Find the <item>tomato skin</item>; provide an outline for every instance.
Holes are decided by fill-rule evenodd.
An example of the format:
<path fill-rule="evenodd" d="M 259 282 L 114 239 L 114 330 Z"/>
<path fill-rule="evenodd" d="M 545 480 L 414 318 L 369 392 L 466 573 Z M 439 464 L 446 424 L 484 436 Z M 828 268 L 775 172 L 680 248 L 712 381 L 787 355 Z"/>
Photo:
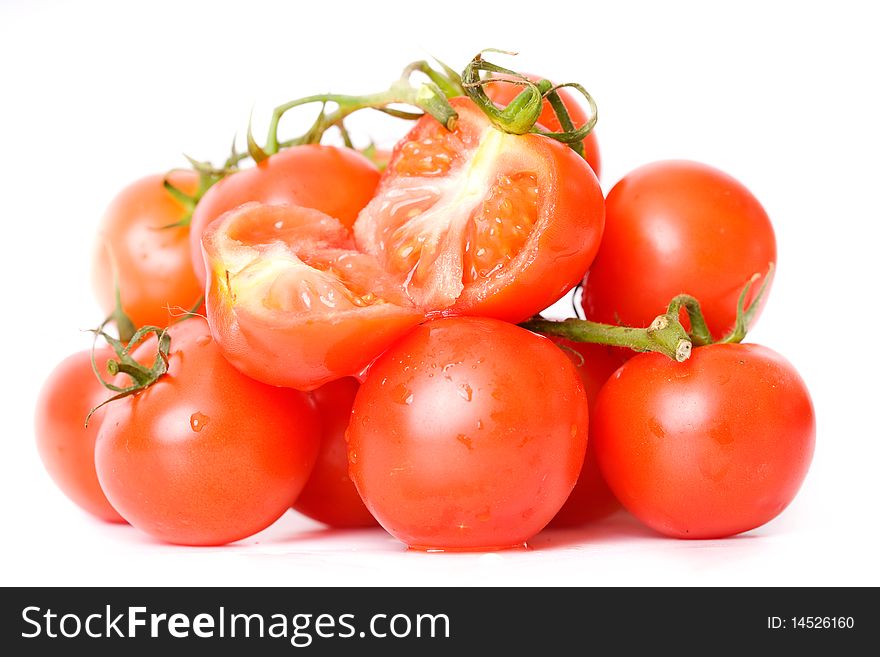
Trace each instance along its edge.
<path fill-rule="evenodd" d="M 496 82 L 485 85 L 484 89 L 489 98 L 501 107 L 506 107 L 525 87 L 501 82 Z M 577 99 L 577 94 L 566 87 L 556 90 L 567 110 L 575 128 L 579 128 L 585 125 L 589 117 Z M 598 179 L 601 174 L 601 162 L 600 153 L 595 131 L 591 131 L 583 141 L 584 149 L 584 157 L 594 172 Z M 551 132 L 562 132 L 562 127 L 549 101 L 545 100 L 537 122 Z M 541 76 L 527 75 L 531 80 L 538 81 Z"/>
<path fill-rule="evenodd" d="M 598 181 L 587 163 L 565 145 L 540 135 L 510 135 L 496 130 L 478 107 L 468 98 L 454 98 L 449 102 L 459 115 L 455 130 L 448 132 L 429 116 L 423 117 L 396 147 L 372 201 L 361 212 L 353 230 L 358 248 L 382 260 L 385 270 L 399 274 L 413 303 L 434 316 L 482 316 L 519 323 L 546 308 L 579 283 L 598 250 L 604 222 L 604 200 Z M 491 254 L 485 261 L 477 262 L 487 252 Z"/>
<path fill-rule="evenodd" d="M 738 297 L 753 274 L 765 274 L 776 259 L 775 235 L 768 216 L 757 200 L 743 185 L 723 172 L 703 164 L 687 161 L 661 161 L 636 169 L 615 185 L 606 200 L 606 228 L 598 254 L 585 281 L 583 305 L 587 318 L 602 322 L 643 327 L 664 311 L 670 299 L 680 293 L 691 294 L 699 300 L 710 331 L 719 339 L 734 327 Z M 754 298 L 764 279 L 759 279 L 752 287 L 748 301 Z"/>
<path fill-rule="evenodd" d="M 805 384 L 789 362 L 768 348 L 754 344 L 718 344 L 695 349 L 689 361 L 678 364 L 659 354 L 640 354 L 618 370 L 601 390 L 593 417 L 592 434 L 602 474 L 622 504 L 647 525 L 666 535 L 681 538 L 722 538 L 754 529 L 776 517 L 794 498 L 807 472 L 814 451 L 815 425 L 813 406 Z"/>
<path fill-rule="evenodd" d="M 599 520 L 620 509 L 620 504 L 606 483 L 599 468 L 595 447 L 595 441 L 589 437 L 584 463 L 576 484 L 564 505 L 549 524 L 555 527 L 569 527 L 582 525 Z M 630 357 L 621 349 L 596 344 L 571 342 L 563 339 L 553 340 L 568 349 L 576 351 L 578 355 L 569 353 L 578 371 L 586 392 L 591 418 L 600 389 L 609 378 Z M 589 432 L 591 437 L 593 431 L 591 422 Z"/>
<path fill-rule="evenodd" d="M 84 424 L 90 410 L 112 395 L 96 378 L 92 370 L 90 351 L 81 351 L 69 356 L 56 366 L 44 384 L 37 399 L 35 414 L 35 432 L 37 447 L 43 463 L 52 479 L 66 496 L 87 512 L 105 521 L 119 523 L 125 522 L 111 505 L 100 486 L 95 469 L 95 443 L 104 414 L 104 409 L 97 410 L 92 416 L 87 428 Z M 99 367 L 113 355 L 111 349 L 96 350 L 95 358 Z"/>
<path fill-rule="evenodd" d="M 309 479 L 293 506 L 295 510 L 329 526 L 340 528 L 372 527 L 378 523 L 365 506 L 348 474 L 349 464 L 345 436 L 351 417 L 351 410 L 359 385 L 358 381 L 350 376 L 321 386 L 311 394 L 320 413 L 322 429 L 321 446 L 315 466 Z"/>
<path fill-rule="evenodd" d="M 146 390 L 109 404 L 96 444 L 95 462 L 99 480 L 113 506 L 134 526 L 163 541 L 189 545 L 218 545 L 240 540 L 269 526 L 289 508 L 306 481 L 317 456 L 320 427 L 315 408 L 304 393 L 264 385 L 245 377 L 228 364 L 213 341 L 204 320 L 193 318 L 172 326 L 168 373 Z M 155 339 L 145 342 L 132 354 L 139 362 L 151 362 L 155 354 Z"/>
<path fill-rule="evenodd" d="M 375 361 L 356 396 L 348 432 L 349 474 L 370 511 L 387 531 L 412 548 L 455 550 L 499 549 L 523 544 L 548 523 L 570 494 L 582 465 L 586 444 L 588 413 L 583 387 L 571 361 L 547 339 L 495 319 L 446 317 L 420 326 Z"/>
<path fill-rule="evenodd" d="M 185 218 L 186 208 L 163 187 L 164 175 L 153 175 L 141 179 L 128 186 L 113 200 L 105 213 L 99 230 L 92 271 L 93 288 L 102 310 L 108 315 L 115 309 L 114 264 L 116 268 L 123 309 L 136 326 L 154 325 L 164 327 L 170 322 L 171 315 L 190 310 L 203 294 L 203 288 L 193 272 L 190 256 L 187 227 L 164 228 Z M 175 171 L 168 175 L 169 181 L 186 194 L 193 194 L 197 187 L 197 175 L 189 171 Z"/>
<path fill-rule="evenodd" d="M 360 210 L 372 197 L 379 179 L 379 171 L 373 163 L 360 153 L 351 149 L 324 145 L 310 144 L 289 148 L 271 156 L 254 167 L 237 172 L 216 183 L 202 198 L 195 209 L 190 229 L 190 243 L 192 266 L 202 284 L 206 281 L 206 271 L 201 248 L 201 238 L 206 228 L 213 220 L 244 203 L 255 202 L 271 205 L 297 205 L 318 210 L 336 218 L 350 229 Z"/>

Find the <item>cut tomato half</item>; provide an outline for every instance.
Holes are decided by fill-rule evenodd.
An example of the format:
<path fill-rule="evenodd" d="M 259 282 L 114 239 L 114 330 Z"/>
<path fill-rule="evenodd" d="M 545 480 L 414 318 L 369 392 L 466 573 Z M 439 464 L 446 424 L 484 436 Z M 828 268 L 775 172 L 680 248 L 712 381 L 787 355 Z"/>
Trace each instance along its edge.
<path fill-rule="evenodd" d="M 349 230 L 338 220 L 319 211 L 303 207 L 249 203 L 227 213 L 208 227 L 202 240 L 208 277 L 207 310 L 212 333 L 229 361 L 249 377 L 274 385 L 310 390 L 339 377 L 358 374 L 379 354 L 424 318 L 424 313 L 412 304 L 395 278 L 386 273 L 373 256 L 356 251 Z"/>
<path fill-rule="evenodd" d="M 430 116 L 423 117 L 396 147 L 373 200 L 361 211 L 353 228 L 358 249 L 376 258 L 382 268 L 395 277 L 413 304 L 430 314 L 489 316 L 516 322 L 526 319 L 558 300 L 581 280 L 596 254 L 604 225 L 604 201 L 596 176 L 586 162 L 563 144 L 539 135 L 512 135 L 497 130 L 470 99 L 456 98 L 451 101 L 459 116 L 456 129 L 449 132 Z"/>
<path fill-rule="evenodd" d="M 224 178 L 210 188 L 195 208 L 190 226 L 190 245 L 194 271 L 198 280 L 203 283 L 206 277 L 202 259 L 201 238 L 206 227 L 223 214 L 249 202 L 277 205 L 297 205 L 319 210 L 337 219 L 350 228 L 360 211 L 372 197 L 379 179 L 379 171 L 373 163 L 354 149 L 315 144 L 306 144 L 289 148 L 270 156 L 253 167 L 243 169 Z"/>

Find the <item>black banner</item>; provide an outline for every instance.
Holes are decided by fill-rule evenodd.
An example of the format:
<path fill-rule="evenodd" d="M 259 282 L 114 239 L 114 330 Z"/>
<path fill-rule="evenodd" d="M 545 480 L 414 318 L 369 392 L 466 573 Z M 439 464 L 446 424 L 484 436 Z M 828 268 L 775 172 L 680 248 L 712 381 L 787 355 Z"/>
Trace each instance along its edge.
<path fill-rule="evenodd" d="M 159 648 L 163 655 L 193 655 L 193 649 L 233 649 L 244 654 L 273 655 L 304 653 L 319 655 L 349 654 L 368 648 L 382 654 L 448 655 L 451 651 L 480 645 L 521 655 L 533 650 L 541 654 L 567 647 L 583 653 L 609 644 L 625 655 L 648 644 L 661 650 L 774 649 L 809 645 L 812 650 L 855 648 L 877 633 L 877 608 L 874 589 L 555 588 L 152 588 L 138 589 L 107 588 L 6 588 L 2 594 L 2 645 L 6 654 L 54 654 L 68 648 L 81 648 L 91 655 L 118 655 L 129 647 Z"/>

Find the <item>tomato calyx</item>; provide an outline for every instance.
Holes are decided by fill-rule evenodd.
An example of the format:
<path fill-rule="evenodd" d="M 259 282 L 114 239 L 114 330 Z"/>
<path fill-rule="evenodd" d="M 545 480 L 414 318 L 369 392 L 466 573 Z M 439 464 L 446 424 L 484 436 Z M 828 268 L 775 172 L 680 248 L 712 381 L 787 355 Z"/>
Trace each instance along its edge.
<path fill-rule="evenodd" d="M 98 328 L 92 330 L 96 338 L 92 348 L 91 361 L 93 372 L 103 386 L 115 394 L 90 410 L 85 422 L 86 427 L 94 413 L 100 408 L 114 401 L 129 396 L 147 388 L 157 382 L 168 370 L 168 362 L 171 340 L 166 328 L 147 326 L 139 329 L 125 342 L 112 336 L 103 330 L 107 323 L 106 321 Z M 121 373 L 130 377 L 131 384 L 127 386 L 120 386 L 105 380 L 98 367 L 95 356 L 96 344 L 99 337 L 103 338 L 113 350 L 118 360 L 113 359 L 107 360 L 107 372 L 114 377 Z M 153 363 L 148 367 L 135 360 L 130 353 L 144 341 L 149 334 L 155 334 L 157 338 L 157 352 Z"/>
<path fill-rule="evenodd" d="M 97 410 L 107 404 L 145 389 L 157 382 L 168 371 L 168 357 L 170 352 L 171 338 L 166 327 L 146 326 L 137 329 L 132 321 L 122 309 L 120 292 L 118 283 L 115 287 L 116 304 L 113 312 L 96 328 L 90 331 L 95 335 L 91 351 L 91 362 L 93 373 L 101 384 L 115 394 L 90 410 L 85 421 L 86 428 L 92 416 Z M 130 378 L 131 384 L 127 386 L 119 386 L 104 379 L 98 367 L 95 355 L 99 336 L 114 350 L 117 360 L 109 359 L 106 364 L 107 372 L 112 378 L 122 373 Z M 130 354 L 151 334 L 155 334 L 157 338 L 156 356 L 152 364 L 148 367 L 134 359 Z M 180 322 L 197 315 L 197 311 L 204 303 L 203 295 L 192 308 L 182 314 L 174 323 Z M 111 323 L 115 325 L 119 337 L 115 338 L 104 330 Z"/>
<path fill-rule="evenodd" d="M 521 73 L 493 64 L 483 58 L 483 53 L 490 52 L 512 55 L 516 53 L 492 49 L 486 49 L 477 54 L 465 68 L 462 77 L 462 86 L 465 92 L 488 117 L 494 126 L 501 131 L 514 134 L 537 133 L 569 145 L 579 156 L 584 157 L 583 141 L 597 124 L 597 107 L 595 101 L 582 85 L 573 82 L 556 85 L 545 79 L 534 81 Z M 570 86 L 584 96 L 589 106 L 589 119 L 582 127 L 576 128 L 557 90 Z M 502 83 L 522 86 L 523 90 L 504 109 L 499 109 L 485 92 L 484 86 L 491 83 Z M 561 125 L 563 131 L 555 132 L 542 129 L 537 122 L 541 114 L 545 98 L 549 102 Z M 482 77 L 480 72 L 489 72 L 488 76 Z"/>
<path fill-rule="evenodd" d="M 761 277 L 760 273 L 755 273 L 745 285 L 738 299 L 735 329 L 721 339 L 715 340 L 708 328 L 698 300 L 693 296 L 685 294 L 678 295 L 669 302 L 666 312 L 657 316 L 647 328 L 639 328 L 607 324 L 576 318 L 561 320 L 550 320 L 537 316 L 519 325 L 524 328 L 545 335 L 563 337 L 575 342 L 585 342 L 627 348 L 641 352 L 659 352 L 678 362 L 683 362 L 689 358 L 693 348 L 714 344 L 737 343 L 744 339 L 773 277 L 774 267 L 772 263 L 754 300 L 747 308 L 745 302 L 753 283 Z M 682 308 L 688 315 L 691 327 L 690 333 L 685 329 L 679 318 Z"/>

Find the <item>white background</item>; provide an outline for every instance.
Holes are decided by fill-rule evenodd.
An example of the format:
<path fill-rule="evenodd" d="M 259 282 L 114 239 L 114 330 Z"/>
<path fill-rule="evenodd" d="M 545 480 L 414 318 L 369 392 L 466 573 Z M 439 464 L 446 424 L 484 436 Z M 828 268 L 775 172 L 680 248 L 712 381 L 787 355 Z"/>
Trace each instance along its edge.
<path fill-rule="evenodd" d="M 880 133 L 877 75 L 880 48 L 868 3 L 706 3 L 590 3 L 358 2 L 215 2 L 73 3 L 0 0 L 0 182 L 2 319 L 2 542 L 0 584 L 50 584 L 517 584 L 878 585 L 878 391 L 878 208 Z M 585 84 L 599 103 L 604 189 L 641 163 L 675 156 L 706 161 L 741 179 L 761 200 L 775 223 L 779 247 L 778 273 L 768 307 L 750 338 L 783 352 L 799 369 L 813 393 L 819 423 L 814 465 L 798 498 L 780 518 L 745 536 L 722 541 L 688 542 L 658 538 L 624 514 L 587 530 L 542 533 L 527 551 L 480 555 L 418 554 L 380 532 L 334 532 L 290 514 L 262 535 L 226 548 L 198 549 L 161 545 L 129 528 L 99 524 L 80 512 L 55 489 L 38 460 L 31 431 L 37 388 L 56 361 L 89 343 L 81 330 L 101 321 L 87 281 L 93 233 L 104 208 L 119 189 L 141 176 L 184 164 L 181 153 L 220 160 L 235 133 L 242 135 L 252 108 L 258 136 L 273 105 L 319 91 L 366 92 L 385 88 L 407 62 L 436 54 L 459 70 L 477 50 L 490 46 L 520 51 L 515 67 Z M 380 120 L 373 136 L 389 138 L 391 126 Z"/>

